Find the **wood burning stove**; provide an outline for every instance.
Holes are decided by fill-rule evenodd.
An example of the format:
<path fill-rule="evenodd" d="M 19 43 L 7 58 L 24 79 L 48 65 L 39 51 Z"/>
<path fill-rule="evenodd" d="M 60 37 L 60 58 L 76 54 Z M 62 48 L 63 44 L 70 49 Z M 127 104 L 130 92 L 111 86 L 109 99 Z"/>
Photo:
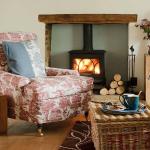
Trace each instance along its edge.
<path fill-rule="evenodd" d="M 100 90 L 105 84 L 106 81 L 105 76 L 105 61 L 104 57 L 105 51 L 103 50 L 93 50 L 93 40 L 92 25 L 90 24 L 84 24 L 83 27 L 83 50 L 73 50 L 69 51 L 70 61 L 70 68 L 76 70 L 78 70 L 81 75 L 93 77 L 94 79 L 94 90 L 95 92 Z"/>

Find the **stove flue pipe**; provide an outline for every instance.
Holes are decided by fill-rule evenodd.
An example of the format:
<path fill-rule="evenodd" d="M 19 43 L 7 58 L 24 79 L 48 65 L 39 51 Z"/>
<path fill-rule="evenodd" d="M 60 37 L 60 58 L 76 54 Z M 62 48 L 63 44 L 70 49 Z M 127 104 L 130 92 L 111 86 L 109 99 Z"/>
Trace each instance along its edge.
<path fill-rule="evenodd" d="M 92 24 L 83 24 L 83 50 L 93 50 L 93 37 Z"/>

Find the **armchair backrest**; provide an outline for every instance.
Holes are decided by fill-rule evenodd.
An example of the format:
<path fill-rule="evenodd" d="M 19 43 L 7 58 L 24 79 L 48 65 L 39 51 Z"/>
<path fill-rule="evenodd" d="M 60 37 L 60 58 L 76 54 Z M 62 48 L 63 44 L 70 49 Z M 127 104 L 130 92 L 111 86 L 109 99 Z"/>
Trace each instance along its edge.
<path fill-rule="evenodd" d="M 3 51 L 2 45 L 0 43 L 0 71 L 3 70 L 3 71 L 7 71 L 7 61 L 5 55 Z"/>
<path fill-rule="evenodd" d="M 2 41 L 7 41 L 18 42 L 28 40 L 32 40 L 37 39 L 37 37 L 35 33 L 31 33 L 17 32 L 8 32 L 6 33 L 0 33 L 0 70 L 7 71 L 7 62 L 3 49 L 2 45 Z"/>

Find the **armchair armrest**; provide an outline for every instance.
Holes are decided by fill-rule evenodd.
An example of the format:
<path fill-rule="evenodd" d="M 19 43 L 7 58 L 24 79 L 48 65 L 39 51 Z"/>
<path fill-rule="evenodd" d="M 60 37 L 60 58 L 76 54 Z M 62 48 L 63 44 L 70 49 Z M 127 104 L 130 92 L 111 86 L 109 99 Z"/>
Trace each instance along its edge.
<path fill-rule="evenodd" d="M 46 67 L 46 72 L 47 76 L 54 76 L 67 75 L 74 75 L 79 76 L 80 75 L 78 71 L 69 69 L 53 68 L 51 67 Z"/>
<path fill-rule="evenodd" d="M 28 78 L 18 75 L 17 75 L 3 71 L 0 71 L 0 84 L 1 86 L 5 86 L 10 87 L 19 88 L 26 85 L 30 82 L 32 81 Z"/>

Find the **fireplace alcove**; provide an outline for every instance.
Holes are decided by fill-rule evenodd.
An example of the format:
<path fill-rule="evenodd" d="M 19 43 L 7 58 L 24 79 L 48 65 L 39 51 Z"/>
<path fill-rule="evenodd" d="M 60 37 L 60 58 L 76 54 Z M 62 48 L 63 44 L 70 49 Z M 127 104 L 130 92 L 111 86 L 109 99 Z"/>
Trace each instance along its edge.
<path fill-rule="evenodd" d="M 109 24 L 124 24 L 128 25 L 131 22 L 136 22 L 137 20 L 137 15 L 135 14 L 61 14 L 57 15 L 39 15 L 39 21 L 45 23 L 45 46 L 46 64 L 47 66 L 51 66 L 51 37 L 52 25 L 55 24 L 92 24 L 98 26 L 98 25 Z M 80 70 L 82 71 L 79 73 L 87 75 L 90 72 L 84 72 L 84 70 Z M 97 74 L 94 75 L 97 76 Z M 87 52 L 82 52 L 85 53 Z M 78 59 L 77 61 L 79 61 Z M 100 48 L 101 50 L 101 47 Z M 81 53 L 81 50 L 80 51 Z M 78 54 L 78 51 L 77 52 Z"/>

